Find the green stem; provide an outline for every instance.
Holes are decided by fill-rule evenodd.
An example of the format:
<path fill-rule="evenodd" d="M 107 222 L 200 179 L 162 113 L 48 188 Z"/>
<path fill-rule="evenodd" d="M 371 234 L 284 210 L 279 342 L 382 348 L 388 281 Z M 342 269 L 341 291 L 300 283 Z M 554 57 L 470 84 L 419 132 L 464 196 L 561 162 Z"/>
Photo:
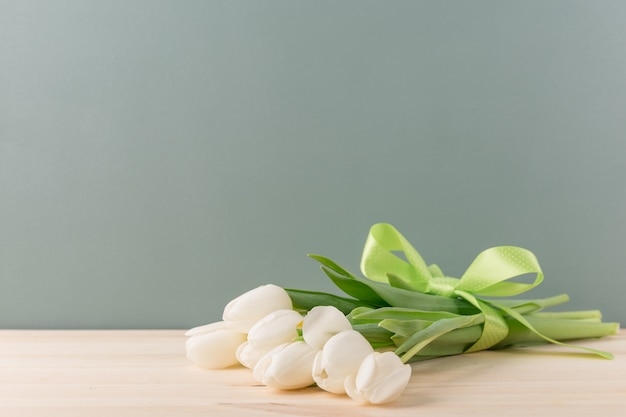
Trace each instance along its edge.
<path fill-rule="evenodd" d="M 619 323 L 605 323 L 586 321 L 571 320 L 547 317 L 538 317 L 530 315 L 524 317 L 537 331 L 550 338 L 560 341 L 603 337 L 615 334 L 619 331 Z M 511 346 L 520 346 L 536 344 L 547 343 L 544 339 L 537 335 L 515 319 L 510 318 L 506 319 L 509 328 L 509 333 L 506 338 L 491 349 L 498 349 Z"/>
<path fill-rule="evenodd" d="M 569 296 L 566 294 L 560 294 L 558 295 L 540 299 L 530 299 L 526 300 L 512 299 L 497 299 L 485 298 L 485 301 L 495 301 L 500 304 L 507 306 L 514 309 L 521 314 L 528 314 L 550 307 L 565 303 L 569 301 Z"/>
<path fill-rule="evenodd" d="M 619 329 L 619 323 L 603 323 L 563 319 L 548 317 L 542 317 L 524 316 L 539 332 L 553 339 L 560 340 L 568 340 L 597 338 L 616 334 Z M 477 325 L 454 330 L 441 336 L 417 352 L 408 362 L 413 362 L 445 356 L 460 354 L 464 353 L 466 349 L 478 340 L 482 332 L 482 325 Z M 494 350 L 512 347 L 528 346 L 549 343 L 544 339 L 538 336 L 516 320 L 508 317 L 506 321 L 509 328 L 509 332 L 506 338 L 489 350 Z"/>
<path fill-rule="evenodd" d="M 547 318 L 556 318 L 574 320 L 583 320 L 587 321 L 600 322 L 602 315 L 599 310 L 585 310 L 581 311 L 554 312 L 542 312 L 532 313 L 526 317 Z"/>

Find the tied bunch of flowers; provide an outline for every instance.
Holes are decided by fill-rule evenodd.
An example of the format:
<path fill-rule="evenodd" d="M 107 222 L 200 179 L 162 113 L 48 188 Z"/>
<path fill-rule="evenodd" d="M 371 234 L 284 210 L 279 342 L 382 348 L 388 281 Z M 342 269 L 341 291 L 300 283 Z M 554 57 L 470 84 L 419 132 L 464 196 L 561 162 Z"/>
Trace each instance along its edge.
<path fill-rule="evenodd" d="M 366 338 L 353 328 L 347 317 L 334 306 L 315 306 L 303 316 L 294 310 L 290 296 L 283 288 L 270 284 L 251 290 L 229 302 L 224 310 L 223 321 L 191 329 L 186 333 L 189 337 L 186 344 L 187 357 L 201 366 L 211 369 L 219 369 L 229 367 L 238 363 L 253 370 L 253 377 L 258 381 L 272 388 L 285 390 L 302 388 L 315 384 L 327 391 L 337 394 L 346 393 L 355 399 L 376 404 L 392 401 L 400 395 L 410 379 L 411 368 L 392 352 L 376 352 Z"/>
<path fill-rule="evenodd" d="M 372 226 L 366 241 L 360 265 L 364 277 L 356 276 L 328 258 L 311 254 L 332 282 L 349 297 L 343 297 L 328 293 L 283 288 L 270 284 L 255 288 L 226 304 L 222 321 L 194 328 L 187 332 L 186 356 L 198 365 L 212 369 L 226 368 L 239 363 L 253 370 L 253 377 L 267 386 L 278 389 L 297 389 L 315 384 L 328 392 L 348 395 L 358 401 L 375 404 L 387 403 L 399 397 L 409 381 L 411 374 L 410 362 L 489 349 L 498 349 L 549 342 L 583 350 L 607 359 L 613 357 L 610 353 L 565 343 L 570 340 L 607 336 L 618 332 L 619 324 L 602 322 L 600 311 L 543 312 L 543 309 L 569 301 L 566 294 L 540 299 L 509 299 L 533 288 L 543 282 L 543 274 L 535 256 L 526 249 L 510 246 L 493 247 L 480 253 L 460 278 L 446 276 L 436 264 L 427 265 L 419 254 L 395 228 L 387 223 Z M 535 281 L 528 283 L 511 279 L 531 275 Z"/>

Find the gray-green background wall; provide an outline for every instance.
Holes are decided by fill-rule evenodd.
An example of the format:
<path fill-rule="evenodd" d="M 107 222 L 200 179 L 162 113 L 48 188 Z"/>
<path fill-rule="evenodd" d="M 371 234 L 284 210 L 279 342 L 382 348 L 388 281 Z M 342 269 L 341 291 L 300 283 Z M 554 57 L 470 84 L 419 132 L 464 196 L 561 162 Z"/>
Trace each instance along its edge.
<path fill-rule="evenodd" d="M 616 1 L 152 1 L 12 1 L 0 0 L 0 328 L 183 328 L 218 320 L 226 302 L 240 293 L 265 283 L 335 292 L 333 287 L 306 253 L 323 253 L 356 272 L 368 228 L 376 222 L 392 222 L 430 262 L 438 263 L 448 275 L 460 276 L 477 253 L 493 245 L 520 245 L 536 253 L 547 280 L 527 296 L 570 293 L 569 309 L 602 309 L 607 320 L 626 321 L 623 298 L 626 291 L 626 2 Z"/>

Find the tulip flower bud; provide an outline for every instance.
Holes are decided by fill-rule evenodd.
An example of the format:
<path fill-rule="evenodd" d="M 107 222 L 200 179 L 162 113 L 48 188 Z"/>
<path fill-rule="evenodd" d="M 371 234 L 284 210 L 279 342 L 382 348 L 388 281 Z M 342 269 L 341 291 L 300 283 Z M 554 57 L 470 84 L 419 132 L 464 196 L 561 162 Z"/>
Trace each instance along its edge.
<path fill-rule="evenodd" d="M 297 312 L 293 310 L 278 310 L 266 316 L 255 324 L 249 331 L 247 341 L 238 348 L 236 355 L 239 361 L 245 366 L 249 368 L 254 368 L 259 359 L 268 352 L 281 344 L 290 342 L 298 336 L 297 327 L 302 322 L 302 316 Z"/>
<path fill-rule="evenodd" d="M 345 390 L 350 397 L 358 401 L 374 404 L 381 404 L 393 401 L 399 397 L 407 385 L 411 376 L 411 366 L 403 363 L 399 357 L 394 353 L 389 351 L 384 353 L 376 352 L 372 353 L 365 358 L 361 364 L 357 373 L 349 376 L 345 382 Z"/>
<path fill-rule="evenodd" d="M 186 355 L 189 360 L 203 367 L 211 369 L 219 369 L 231 366 L 237 364 L 236 351 L 238 348 L 246 339 L 246 335 L 231 329 L 227 323 L 223 322 L 218 322 L 195 328 L 186 333 L 191 336 L 186 342 Z"/>
<path fill-rule="evenodd" d="M 279 389 L 294 389 L 303 388 L 313 384 L 313 378 L 311 372 L 313 361 L 315 357 L 316 351 L 304 342 L 299 341 L 290 343 L 282 344 L 266 354 L 259 360 L 253 371 L 253 377 L 258 381 L 272 388 Z"/>
<path fill-rule="evenodd" d="M 308 312 L 303 321 L 302 328 L 303 337 L 306 343 L 317 350 L 321 350 L 327 341 L 336 334 L 342 331 L 352 329 L 351 324 L 341 311 L 332 306 L 316 306 Z"/>
<path fill-rule="evenodd" d="M 258 287 L 239 296 L 228 303 L 225 308 L 223 314 L 223 320 L 229 323 L 233 329 L 246 334 L 255 323 L 270 313 L 279 310 L 288 310 L 292 309 L 292 302 L 287 292 L 282 288 L 273 284 L 269 284 Z"/>
<path fill-rule="evenodd" d="M 312 370 L 314 380 L 320 388 L 333 393 L 340 394 L 345 393 L 344 383 L 347 377 L 356 373 L 361 363 L 366 356 L 373 352 L 373 349 L 365 337 L 356 331 L 352 330 L 345 330 L 335 335 L 329 339 L 322 350 L 316 354 Z"/>

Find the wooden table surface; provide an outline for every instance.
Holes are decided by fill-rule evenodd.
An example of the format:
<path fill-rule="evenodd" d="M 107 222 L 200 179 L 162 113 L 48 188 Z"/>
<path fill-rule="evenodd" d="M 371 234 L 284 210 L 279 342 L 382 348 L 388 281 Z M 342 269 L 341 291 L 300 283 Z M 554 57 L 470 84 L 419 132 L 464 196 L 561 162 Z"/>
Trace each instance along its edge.
<path fill-rule="evenodd" d="M 384 406 L 363 406 L 346 397 L 326 393 L 315 387 L 294 391 L 274 391 L 255 382 L 246 368 L 210 371 L 195 366 L 185 358 L 183 330 L 60 331 L 0 330 L 0 417 L 87 417 L 110 416 L 120 417 L 205 416 L 339 416 L 344 417 L 377 416 L 551 416 L 626 416 L 626 332 L 600 340 L 586 340 L 580 344 L 613 352 L 615 360 L 604 360 L 555 346 L 546 346 L 500 351 L 482 352 L 438 359 L 413 364 L 413 376 L 401 399 Z"/>

